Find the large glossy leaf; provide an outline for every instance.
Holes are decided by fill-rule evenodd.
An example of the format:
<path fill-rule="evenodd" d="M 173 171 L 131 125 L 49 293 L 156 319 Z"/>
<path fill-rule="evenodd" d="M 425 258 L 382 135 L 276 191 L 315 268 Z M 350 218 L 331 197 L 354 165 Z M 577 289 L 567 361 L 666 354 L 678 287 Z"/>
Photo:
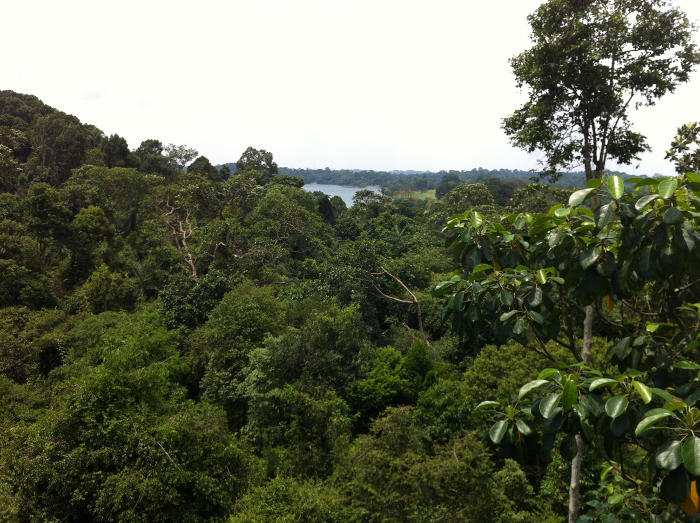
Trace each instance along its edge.
<path fill-rule="evenodd" d="M 605 408 L 606 413 L 612 418 L 615 418 L 621 415 L 626 409 L 628 405 L 628 399 L 623 396 L 613 396 L 606 401 Z"/>
<path fill-rule="evenodd" d="M 670 441 L 661 446 L 656 456 L 655 462 L 657 467 L 666 470 L 674 470 L 682 463 L 681 448 L 681 441 Z"/>
<path fill-rule="evenodd" d="M 477 228 L 482 225 L 483 221 L 483 216 L 479 213 L 475 211 L 470 214 L 470 219 L 471 225 L 473 228 Z"/>
<path fill-rule="evenodd" d="M 539 379 L 538 380 L 534 380 L 527 383 L 523 385 L 520 389 L 519 393 L 518 398 L 521 399 L 531 391 L 536 389 L 544 385 L 549 383 L 549 380 Z"/>
<path fill-rule="evenodd" d="M 561 404 L 562 408 L 566 413 L 578 400 L 578 392 L 577 383 L 574 379 L 570 377 L 566 382 L 563 389 Z"/>
<path fill-rule="evenodd" d="M 588 189 L 583 189 L 576 191 L 572 193 L 569 199 L 569 206 L 573 207 L 581 205 L 596 189 L 594 188 L 586 188 Z"/>
<path fill-rule="evenodd" d="M 554 413 L 561 399 L 561 394 L 554 394 L 542 399 L 540 402 L 539 407 L 540 412 L 545 419 L 549 419 Z"/>
<path fill-rule="evenodd" d="M 639 436 L 643 432 L 651 428 L 657 423 L 661 420 L 673 415 L 670 411 L 665 412 L 657 414 L 643 418 L 637 426 L 635 430 L 635 435 Z"/>
<path fill-rule="evenodd" d="M 624 193 L 624 183 L 621 177 L 617 175 L 613 175 L 608 177 L 608 191 L 611 197 L 616 200 L 619 200 Z"/>
<path fill-rule="evenodd" d="M 498 319 L 502 322 L 506 322 L 507 321 L 519 311 L 515 310 L 512 310 L 501 314 L 500 318 Z"/>
<path fill-rule="evenodd" d="M 537 286 L 531 293 L 528 297 L 528 305 L 531 307 L 537 307 L 542 304 L 543 299 L 543 295 L 542 290 Z"/>
<path fill-rule="evenodd" d="M 678 186 L 678 182 L 674 179 L 667 179 L 660 182 L 658 188 L 658 192 L 661 198 L 667 199 L 673 195 Z"/>
<path fill-rule="evenodd" d="M 591 383 L 589 387 L 589 391 L 593 391 L 601 387 L 606 386 L 610 386 L 618 384 L 617 380 L 612 379 L 608 378 L 598 378 Z"/>
<path fill-rule="evenodd" d="M 524 435 L 530 435 L 532 432 L 532 430 L 524 420 L 518 419 L 516 422 L 516 426 L 519 432 Z"/>
<path fill-rule="evenodd" d="M 504 420 L 497 421 L 490 429 L 489 432 L 490 439 L 496 444 L 499 444 L 502 440 L 506 433 L 508 428 L 508 423 Z"/>
<path fill-rule="evenodd" d="M 683 221 L 684 217 L 681 211 L 676 207 L 669 207 L 664 214 L 663 220 L 665 224 L 671 225 L 675 225 L 680 223 Z"/>
<path fill-rule="evenodd" d="M 557 369 L 553 368 L 546 368 L 539 372 L 537 379 L 540 380 L 545 380 L 561 372 Z"/>
<path fill-rule="evenodd" d="M 660 196 L 657 194 L 649 194 L 642 196 L 635 204 L 635 209 L 639 211 L 640 211 L 647 205 L 652 201 L 658 198 Z"/>
<path fill-rule="evenodd" d="M 700 437 L 692 436 L 682 444 L 682 456 L 683 464 L 690 474 L 696 476 L 700 476 Z"/>
<path fill-rule="evenodd" d="M 612 219 L 615 215 L 615 210 L 613 204 L 609 203 L 600 207 L 599 211 L 599 215 L 597 224 L 600 229 L 604 228 Z"/>
<path fill-rule="evenodd" d="M 650 389 L 646 385 L 642 383 L 637 381 L 633 381 L 632 384 L 633 386 L 639 394 L 645 404 L 647 404 L 651 401 L 652 397 L 652 393 Z"/>
<path fill-rule="evenodd" d="M 599 258 L 602 252 L 596 247 L 590 247 L 580 255 L 579 259 L 581 267 L 585 270 L 592 266 Z"/>

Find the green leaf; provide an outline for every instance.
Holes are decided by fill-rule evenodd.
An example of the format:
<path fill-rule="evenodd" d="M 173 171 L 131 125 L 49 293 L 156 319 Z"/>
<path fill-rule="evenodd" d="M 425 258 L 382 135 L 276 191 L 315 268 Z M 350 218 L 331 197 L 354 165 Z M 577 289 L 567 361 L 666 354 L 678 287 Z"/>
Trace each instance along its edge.
<path fill-rule="evenodd" d="M 537 272 L 537 279 L 539 283 L 543 285 L 546 284 L 547 280 L 547 272 L 543 269 L 539 269 Z"/>
<path fill-rule="evenodd" d="M 507 321 L 514 315 L 519 311 L 516 310 L 512 310 L 502 314 L 499 318 L 500 321 L 505 323 Z"/>
<path fill-rule="evenodd" d="M 645 404 L 647 404 L 651 401 L 652 397 L 652 393 L 650 389 L 646 385 L 642 383 L 637 381 L 633 381 L 632 384 L 639 394 Z"/>
<path fill-rule="evenodd" d="M 566 412 L 577 402 L 578 398 L 578 393 L 577 382 L 571 377 L 569 377 L 564 385 L 562 395 L 562 399 L 561 403 L 563 411 Z"/>
<path fill-rule="evenodd" d="M 472 274 L 474 274 L 488 270 L 493 269 L 492 265 L 486 264 L 480 264 L 476 266 L 475 266 L 473 270 L 472 269 Z"/>
<path fill-rule="evenodd" d="M 658 189 L 658 193 L 661 198 L 667 199 L 673 195 L 677 189 L 678 183 L 675 179 L 665 179 L 659 183 Z"/>
<path fill-rule="evenodd" d="M 521 387 L 518 395 L 518 399 L 521 399 L 530 392 L 544 385 L 549 383 L 549 381 L 544 379 L 538 379 L 529 382 L 525 384 Z"/>
<path fill-rule="evenodd" d="M 508 423 L 504 420 L 497 421 L 490 429 L 489 432 L 490 439 L 496 444 L 499 444 L 502 440 L 506 433 L 508 428 Z"/>
<path fill-rule="evenodd" d="M 615 215 L 615 211 L 614 207 L 610 202 L 600 207 L 599 211 L 599 215 L 597 223 L 598 228 L 602 229 L 606 226 Z"/>
<path fill-rule="evenodd" d="M 596 189 L 600 186 L 602 182 L 602 178 L 593 178 L 588 180 L 586 184 L 586 188 L 592 188 Z"/>
<path fill-rule="evenodd" d="M 560 370 L 553 368 L 544 368 L 538 375 L 537 379 L 540 380 L 546 380 L 551 377 L 560 372 L 558 371 Z"/>
<path fill-rule="evenodd" d="M 609 417 L 616 418 L 626 411 L 628 404 L 628 399 L 623 396 L 613 396 L 607 400 L 605 406 L 605 410 Z"/>
<path fill-rule="evenodd" d="M 473 228 L 477 228 L 482 225 L 483 221 L 483 216 L 479 213 L 475 211 L 470 213 L 470 219 L 471 225 Z"/>
<path fill-rule="evenodd" d="M 665 224 L 671 225 L 675 225 L 683 222 L 684 217 L 681 211 L 676 207 L 669 207 L 664 214 L 663 220 Z"/>
<path fill-rule="evenodd" d="M 569 206 L 574 207 L 578 206 L 584 202 L 587 198 L 591 196 L 596 189 L 594 188 L 586 188 L 588 189 L 583 189 L 576 191 L 572 193 L 569 199 Z"/>
<path fill-rule="evenodd" d="M 657 467 L 666 470 L 674 470 L 682 463 L 681 448 L 681 441 L 670 441 L 662 445 L 657 453 L 655 461 Z"/>
<path fill-rule="evenodd" d="M 643 418 L 637 426 L 635 430 L 635 435 L 639 436 L 643 432 L 647 430 L 661 420 L 673 415 L 670 411 L 665 413 L 662 413 Z"/>
<path fill-rule="evenodd" d="M 541 400 L 539 406 L 539 410 L 542 415 L 545 419 L 549 419 L 554 413 L 561 399 L 561 394 L 555 394 L 547 397 Z"/>
<path fill-rule="evenodd" d="M 528 426 L 526 422 L 520 419 L 516 420 L 516 425 L 519 432 L 524 435 L 530 435 L 532 432 L 531 428 Z"/>
<path fill-rule="evenodd" d="M 554 214 L 556 217 L 560 217 L 560 218 L 568 216 L 571 212 L 571 208 L 566 207 L 563 207 L 555 209 Z"/>
<path fill-rule="evenodd" d="M 672 394 L 667 391 L 663 389 L 657 388 L 651 388 L 652 392 L 667 402 L 673 402 L 673 398 Z"/>
<path fill-rule="evenodd" d="M 519 335 L 523 333 L 525 328 L 525 322 L 521 319 L 523 318 L 518 318 L 520 319 L 517 319 L 513 327 L 513 332 L 515 335 Z"/>
<path fill-rule="evenodd" d="M 601 250 L 596 247 L 590 247 L 580 255 L 579 259 L 581 267 L 585 270 L 592 266 L 599 258 L 601 254 Z"/>
<path fill-rule="evenodd" d="M 542 303 L 543 299 L 543 295 L 542 291 L 539 287 L 535 287 L 531 294 L 528 297 L 528 305 L 531 307 L 538 307 Z"/>
<path fill-rule="evenodd" d="M 591 383 L 589 387 L 589 391 L 593 391 L 601 387 L 606 386 L 616 385 L 618 383 L 617 380 L 612 379 L 608 378 L 598 378 Z"/>
<path fill-rule="evenodd" d="M 483 401 L 476 406 L 473 410 L 472 413 L 491 407 L 499 407 L 500 405 L 501 404 L 495 401 L 491 401 L 487 400 L 488 401 Z"/>
<path fill-rule="evenodd" d="M 608 177 L 608 191 L 612 198 L 618 201 L 624 193 L 624 183 L 621 177 L 617 175 L 613 175 Z"/>
<path fill-rule="evenodd" d="M 675 363 L 674 362 L 674 367 L 679 369 L 688 370 L 700 370 L 700 365 L 694 362 L 690 361 L 680 361 Z"/>
<path fill-rule="evenodd" d="M 657 194 L 649 194 L 642 196 L 635 204 L 635 208 L 637 211 L 641 211 L 644 207 L 654 200 L 658 198 L 660 196 Z"/>
<path fill-rule="evenodd" d="M 545 320 L 544 319 L 543 315 L 533 310 L 529 310 L 528 313 L 531 319 L 540 325 L 543 325 Z"/>
<path fill-rule="evenodd" d="M 700 437 L 696 436 L 692 436 L 685 441 L 682 446 L 682 458 L 684 466 L 689 473 L 694 476 L 700 476 Z"/>

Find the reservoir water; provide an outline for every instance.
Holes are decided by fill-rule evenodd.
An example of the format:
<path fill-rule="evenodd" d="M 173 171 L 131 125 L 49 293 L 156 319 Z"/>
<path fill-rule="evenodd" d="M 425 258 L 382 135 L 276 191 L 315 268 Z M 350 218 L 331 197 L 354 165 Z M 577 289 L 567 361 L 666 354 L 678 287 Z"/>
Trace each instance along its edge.
<path fill-rule="evenodd" d="M 356 192 L 364 189 L 371 190 L 379 194 L 380 192 L 377 187 L 354 187 L 326 184 L 311 183 L 303 185 L 303 189 L 310 192 L 319 191 L 325 193 L 330 197 L 337 196 L 341 197 L 349 208 L 352 204 L 352 199 Z"/>

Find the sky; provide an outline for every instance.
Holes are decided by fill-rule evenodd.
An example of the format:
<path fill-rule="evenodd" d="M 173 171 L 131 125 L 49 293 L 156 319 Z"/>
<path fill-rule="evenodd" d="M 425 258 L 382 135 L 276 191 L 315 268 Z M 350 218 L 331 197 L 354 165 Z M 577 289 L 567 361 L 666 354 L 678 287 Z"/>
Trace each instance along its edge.
<path fill-rule="evenodd" d="M 216 164 L 237 160 L 248 145 L 270 151 L 279 165 L 288 167 L 427 170 L 487 168 L 536 169 L 538 156 L 512 148 L 501 128 L 501 120 L 519 106 L 527 95 L 517 89 L 508 59 L 530 46 L 527 15 L 536 9 L 541 0 L 422 0 L 265 0 L 193 1 L 8 0 L 2 4 L 3 20 L 0 48 L 4 49 L 0 88 L 35 95 L 46 103 L 100 128 L 104 133 L 124 136 L 133 150 L 146 138 L 193 147 Z M 647 136 L 653 150 L 625 172 L 672 174 L 673 169 L 663 156 L 680 124 L 700 119 L 700 73 L 694 72 L 690 81 L 652 107 L 642 109 L 631 116 L 637 130 Z M 694 22 L 700 22 L 700 0 L 675 0 Z"/>

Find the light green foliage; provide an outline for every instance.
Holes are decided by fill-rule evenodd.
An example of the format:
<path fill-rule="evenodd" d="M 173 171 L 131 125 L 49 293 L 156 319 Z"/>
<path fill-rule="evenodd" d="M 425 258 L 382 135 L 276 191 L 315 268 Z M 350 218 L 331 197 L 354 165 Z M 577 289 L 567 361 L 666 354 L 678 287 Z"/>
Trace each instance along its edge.
<path fill-rule="evenodd" d="M 490 206 L 496 204 L 487 186 L 481 183 L 475 184 L 462 184 L 454 187 L 439 200 L 431 203 L 428 211 L 430 223 L 437 227 L 442 226 L 448 217 L 459 213 L 462 213 L 474 207 L 481 206 Z"/>
<path fill-rule="evenodd" d="M 260 522 L 281 523 L 290 523 L 304 521 L 312 522 L 343 523 L 356 520 L 357 515 L 348 507 L 343 504 L 344 499 L 339 490 L 321 483 L 281 477 L 277 477 L 265 484 L 252 490 L 237 503 L 235 512 L 230 519 L 230 523 L 256 523 Z"/>
<path fill-rule="evenodd" d="M 500 398 L 510 398 L 515 397 L 522 384 L 536 378 L 539 369 L 559 363 L 573 363 L 574 359 L 569 351 L 553 342 L 549 342 L 546 348 L 553 359 L 549 358 L 535 347 L 512 343 L 498 346 L 488 345 L 482 348 L 465 374 L 463 380 L 464 393 L 468 399 L 468 404 L 473 407 L 485 400 Z M 604 340 L 599 340 L 599 347 L 604 347 Z"/>
<path fill-rule="evenodd" d="M 665 158 L 673 161 L 676 165 L 676 171 L 680 174 L 691 172 L 700 173 L 700 122 L 691 122 L 678 128 L 676 136 L 672 142 L 671 147 L 666 153 Z"/>
<path fill-rule="evenodd" d="M 376 349 L 374 356 L 364 377 L 353 384 L 349 392 L 350 403 L 361 415 L 361 422 L 366 425 L 373 418 L 380 414 L 386 407 L 409 404 L 418 392 L 411 382 L 404 365 L 404 359 L 399 351 L 391 347 L 381 347 Z"/>

